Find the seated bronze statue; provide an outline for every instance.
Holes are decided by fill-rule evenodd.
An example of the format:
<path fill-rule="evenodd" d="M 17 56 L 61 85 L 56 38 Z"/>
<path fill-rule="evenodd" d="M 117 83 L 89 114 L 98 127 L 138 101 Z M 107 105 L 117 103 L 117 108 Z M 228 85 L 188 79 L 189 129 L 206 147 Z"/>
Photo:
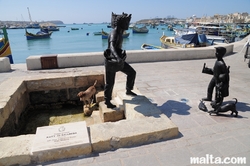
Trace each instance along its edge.
<path fill-rule="evenodd" d="M 108 48 L 104 51 L 105 63 L 105 81 L 106 81 L 104 89 L 105 104 L 106 104 L 108 108 L 113 108 L 117 107 L 115 105 L 111 103 L 113 87 L 114 87 L 115 79 L 116 72 L 120 71 L 126 74 L 127 75 L 126 90 L 126 94 L 129 95 L 135 96 L 137 95 L 133 92 L 132 92 L 134 85 L 136 75 L 136 71 L 125 61 L 126 59 L 126 51 L 122 50 L 122 46 L 123 38 L 122 36 L 125 30 L 128 30 L 129 25 L 131 18 L 131 14 L 122 13 L 121 15 L 117 15 L 112 12 L 111 26 L 113 29 L 109 35 L 108 40 Z"/>

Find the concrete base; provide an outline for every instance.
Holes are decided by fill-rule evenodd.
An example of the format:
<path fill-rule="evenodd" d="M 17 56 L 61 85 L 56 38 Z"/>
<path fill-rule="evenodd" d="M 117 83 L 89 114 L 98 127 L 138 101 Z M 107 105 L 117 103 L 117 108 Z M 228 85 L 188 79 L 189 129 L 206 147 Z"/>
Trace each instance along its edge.
<path fill-rule="evenodd" d="M 39 132 L 35 135 L 23 135 L 16 137 L 6 137 L 0 138 L 0 145 L 1 149 L 0 154 L 0 166 L 5 165 L 26 165 L 31 163 L 35 163 L 72 157 L 98 152 L 106 151 L 123 147 L 128 147 L 151 143 L 172 138 L 178 136 L 179 132 L 177 126 L 144 96 L 135 88 L 134 92 L 135 92 L 139 95 L 134 97 L 125 95 L 125 82 L 116 82 L 114 89 L 114 103 L 116 103 L 119 110 L 107 109 L 105 103 L 100 101 L 103 99 L 102 92 L 96 96 L 99 103 L 99 111 L 94 111 L 91 117 L 94 117 L 87 122 L 89 125 L 86 130 L 86 126 L 73 123 L 58 125 L 65 128 L 58 128 L 50 134 L 49 133 Z M 73 136 L 71 139 L 61 137 L 64 130 L 68 125 L 71 126 L 71 130 L 65 134 L 73 132 L 73 135 L 84 129 L 85 137 L 81 135 L 74 140 Z M 47 81 L 49 79 L 45 80 L 46 84 L 42 84 L 43 89 L 49 88 L 48 86 L 56 80 Z M 32 80 L 32 82 L 26 82 L 26 87 L 30 87 L 35 88 L 33 83 L 36 80 Z M 100 122 L 101 118 L 95 118 L 99 112 L 101 113 L 103 123 Z M 17 81 L 11 81 L 20 86 Z M 25 84 L 20 80 L 21 85 Z M 73 79 L 79 81 L 82 79 Z M 52 126 L 48 126 L 44 128 L 49 128 Z M 17 89 L 14 85 L 12 88 Z M 123 119 L 125 115 L 127 119 Z M 89 134 L 89 138 L 85 136 Z M 77 122 L 80 123 L 85 123 L 85 122 Z M 86 131 L 88 128 L 88 134 Z M 72 138 L 73 144 L 71 141 Z"/>
<path fill-rule="evenodd" d="M 99 104 L 100 112 L 102 119 L 105 123 L 101 124 L 97 124 L 89 126 L 90 130 L 90 135 L 92 146 L 92 150 L 95 152 L 100 152 L 119 148 L 124 147 L 136 146 L 176 137 L 179 133 L 178 128 L 175 124 L 143 95 L 141 95 L 137 88 L 134 88 L 134 92 L 136 92 L 139 96 L 130 96 L 126 95 L 124 89 L 125 85 L 124 81 L 120 83 L 116 83 L 114 89 L 114 96 L 115 100 L 111 102 L 119 108 L 113 109 L 108 109 L 103 101 Z M 124 115 L 126 119 L 123 118 Z"/>
<path fill-rule="evenodd" d="M 119 148 L 124 147 L 138 146 L 139 145 L 146 144 L 175 137 L 178 135 L 178 127 L 173 123 L 165 115 L 161 115 L 157 118 L 153 117 L 149 117 L 141 118 L 130 120 L 122 120 L 115 122 L 108 122 L 103 124 L 91 125 L 90 128 L 90 134 L 92 146 L 92 150 L 95 152 L 100 152 Z"/>
<path fill-rule="evenodd" d="M 8 57 L 0 57 L 0 72 L 7 72 L 11 70 L 10 62 Z"/>

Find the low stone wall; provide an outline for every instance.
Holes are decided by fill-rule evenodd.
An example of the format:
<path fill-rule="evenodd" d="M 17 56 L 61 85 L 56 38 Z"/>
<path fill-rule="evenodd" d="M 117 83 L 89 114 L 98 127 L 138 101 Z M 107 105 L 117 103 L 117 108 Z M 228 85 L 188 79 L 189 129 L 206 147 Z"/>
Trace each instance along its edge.
<path fill-rule="evenodd" d="M 127 62 L 132 63 L 152 62 L 163 61 L 189 60 L 201 59 L 210 58 L 215 58 L 215 49 L 216 45 L 214 46 L 197 48 L 179 49 L 173 49 L 151 50 L 127 50 Z M 92 52 L 90 53 L 73 53 L 65 54 L 51 55 L 51 57 L 55 57 L 54 62 L 49 68 L 66 68 L 75 67 L 94 66 L 103 65 L 104 61 L 103 52 Z M 26 59 L 27 69 L 30 70 L 34 70 L 47 69 L 49 65 L 42 65 L 45 64 L 40 61 L 44 56 L 49 57 L 49 55 L 37 55 L 35 56 L 30 56 Z M 233 53 L 233 44 L 219 44 L 227 49 L 226 55 L 229 55 Z"/>
<path fill-rule="evenodd" d="M 5 89 L 4 93 L 1 94 L 0 107 L 0 137 L 17 135 L 15 134 L 18 132 L 18 128 L 19 118 L 22 112 L 26 108 L 29 103 L 25 85 L 22 80 L 13 78 L 12 79 L 11 77 L 9 82 L 5 84 L 5 82 L 1 84 L 1 87 Z"/>

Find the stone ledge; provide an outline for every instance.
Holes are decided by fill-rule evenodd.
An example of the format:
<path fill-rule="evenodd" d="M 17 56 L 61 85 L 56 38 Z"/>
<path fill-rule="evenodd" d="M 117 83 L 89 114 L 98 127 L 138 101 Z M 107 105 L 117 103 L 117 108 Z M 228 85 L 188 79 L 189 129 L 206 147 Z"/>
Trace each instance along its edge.
<path fill-rule="evenodd" d="M 155 142 L 172 138 L 177 136 L 179 132 L 178 131 L 178 127 L 168 118 L 164 114 L 160 114 L 158 118 L 154 117 L 149 117 L 141 118 L 130 120 L 122 120 L 115 122 L 107 122 L 103 124 L 97 124 L 89 126 L 90 130 L 90 135 L 92 147 L 93 152 L 101 152 L 119 148 L 124 147 L 136 146 L 149 143 Z"/>
<path fill-rule="evenodd" d="M 199 59 L 210 58 L 214 58 L 215 51 L 214 47 L 219 45 L 215 45 L 213 46 L 204 47 L 198 48 L 169 49 L 153 50 L 128 50 L 127 53 L 128 56 L 126 61 L 129 63 L 135 63 L 164 61 L 187 60 Z M 93 52 L 91 53 L 74 53 L 62 54 L 58 54 L 57 59 L 59 68 L 78 67 L 91 66 L 104 65 L 103 52 Z M 27 69 L 32 70 L 42 69 L 40 57 L 44 55 L 38 55 L 34 56 L 30 56 L 26 59 Z M 233 44 L 225 44 L 221 43 L 224 48 L 225 46 L 227 50 L 226 55 L 230 55 L 233 51 Z"/>
<path fill-rule="evenodd" d="M 26 165 L 31 163 L 31 155 L 30 153 L 31 145 L 35 136 L 34 134 L 29 134 L 31 135 L 23 135 L 15 137 L 8 137 L 0 138 L 0 148 L 1 146 L 0 155 L 0 166 L 14 165 L 18 164 L 22 165 Z"/>

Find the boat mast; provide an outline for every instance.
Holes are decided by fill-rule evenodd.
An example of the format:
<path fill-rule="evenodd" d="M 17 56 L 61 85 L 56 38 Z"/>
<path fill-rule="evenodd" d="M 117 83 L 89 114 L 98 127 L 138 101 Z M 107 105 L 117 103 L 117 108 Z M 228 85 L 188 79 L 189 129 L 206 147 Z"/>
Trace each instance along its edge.
<path fill-rule="evenodd" d="M 33 23 L 32 20 L 29 9 L 29 7 L 27 7 L 29 16 L 30 21 L 31 25 Z"/>

